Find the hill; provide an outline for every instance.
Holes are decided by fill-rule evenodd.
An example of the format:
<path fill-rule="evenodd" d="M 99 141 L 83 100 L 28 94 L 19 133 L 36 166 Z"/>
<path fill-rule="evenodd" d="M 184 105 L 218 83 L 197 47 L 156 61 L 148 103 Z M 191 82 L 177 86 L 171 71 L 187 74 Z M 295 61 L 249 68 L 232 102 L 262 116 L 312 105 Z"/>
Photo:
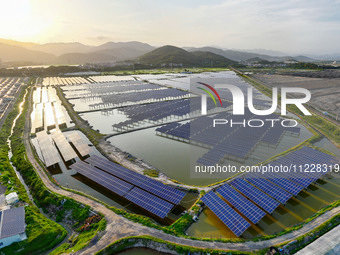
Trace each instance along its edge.
<path fill-rule="evenodd" d="M 4 39 L 0 38 L 0 43 L 1 43 L 14 46 L 28 47 L 32 47 L 38 45 L 38 44 L 30 42 L 22 42 L 8 39 Z"/>
<path fill-rule="evenodd" d="M 0 43 L 0 57 L 3 62 L 22 62 L 22 61 L 38 63 L 50 63 L 55 60 L 55 56 L 54 55 L 38 51 L 30 50 L 20 46 L 11 45 Z"/>
<path fill-rule="evenodd" d="M 288 56 L 271 56 L 263 54 L 239 51 L 231 50 L 224 50 L 217 48 L 212 47 L 192 48 L 188 47 L 187 50 L 192 52 L 193 51 L 206 51 L 214 53 L 225 57 L 231 60 L 236 61 L 238 62 L 256 58 L 272 62 L 282 62 L 290 59 L 294 59 L 298 61 L 310 62 L 314 61 L 313 59 L 303 56 L 298 56 L 294 57 Z"/>
<path fill-rule="evenodd" d="M 40 45 L 36 45 L 31 48 L 31 49 L 35 50 L 40 51 L 58 56 L 69 53 L 84 53 L 89 51 L 93 46 L 84 45 L 84 44 L 77 42 L 73 42 L 75 43 L 48 43 Z"/>
<path fill-rule="evenodd" d="M 145 52 L 142 54 L 144 54 L 156 48 L 153 48 L 155 47 L 149 45 L 149 44 L 136 41 L 131 41 L 127 42 L 108 42 L 99 46 L 94 47 L 90 50 L 92 51 L 96 51 L 107 50 L 125 48 L 132 48 L 138 51 Z"/>
<path fill-rule="evenodd" d="M 162 47 L 161 47 L 154 50 L 141 56 L 138 60 L 142 63 L 145 64 L 151 64 L 155 65 L 168 64 L 172 63 L 175 64 L 182 64 L 186 66 L 195 64 L 197 61 L 197 57 L 183 49 L 173 46 L 167 45 Z"/>
<path fill-rule="evenodd" d="M 165 46 L 161 47 L 154 50 L 141 56 L 138 61 L 143 64 L 160 66 L 161 65 L 171 65 L 194 66 L 225 66 L 236 62 L 234 62 L 224 57 L 210 52 L 198 51 L 193 52 L 189 52 L 181 48 L 169 45 Z"/>
<path fill-rule="evenodd" d="M 223 50 L 218 48 L 210 47 L 204 47 L 200 48 L 187 48 L 189 52 L 190 51 L 204 51 L 211 52 L 217 54 L 234 61 L 244 61 L 253 58 L 260 58 L 264 60 L 271 61 L 275 61 L 276 58 L 274 57 L 269 56 L 260 54 L 244 52 L 240 51 L 228 50 Z"/>
<path fill-rule="evenodd" d="M 138 42 L 132 41 L 134 42 L 109 42 L 91 49 L 91 53 L 99 54 L 103 54 L 114 57 L 115 60 L 132 60 L 137 58 L 142 55 L 151 51 L 156 48 L 149 45 L 149 44 Z"/>
<path fill-rule="evenodd" d="M 216 67 L 229 65 L 238 63 L 234 61 L 226 58 L 222 56 L 211 52 L 201 51 L 193 51 L 191 53 L 198 57 L 200 62 L 202 66 L 212 66 Z"/>
<path fill-rule="evenodd" d="M 92 63 L 109 62 L 113 62 L 118 60 L 117 56 L 96 52 L 92 53 L 70 53 L 64 54 L 58 57 L 56 60 L 57 63 L 66 64 L 79 64 Z"/>

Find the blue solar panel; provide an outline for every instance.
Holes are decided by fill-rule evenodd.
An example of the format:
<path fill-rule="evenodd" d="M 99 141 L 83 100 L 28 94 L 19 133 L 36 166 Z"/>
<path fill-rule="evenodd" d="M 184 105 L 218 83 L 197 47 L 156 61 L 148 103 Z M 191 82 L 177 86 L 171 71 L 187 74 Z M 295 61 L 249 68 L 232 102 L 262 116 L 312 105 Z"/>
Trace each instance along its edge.
<path fill-rule="evenodd" d="M 256 224 L 267 214 L 233 188 L 227 184 L 226 184 L 217 189 L 218 193 L 231 204 L 245 216 L 252 222 Z"/>
<path fill-rule="evenodd" d="M 260 176 L 255 174 L 247 174 L 244 176 L 246 180 L 250 182 L 258 188 L 283 204 L 284 204 L 293 196 L 279 187 L 273 184 L 267 180 Z"/>
<path fill-rule="evenodd" d="M 274 173 L 266 173 L 264 176 L 265 178 L 279 186 L 289 192 L 296 196 L 303 188 L 302 186 L 298 185 L 286 178 Z"/>
<path fill-rule="evenodd" d="M 285 176 L 286 176 L 292 181 L 293 181 L 298 184 L 305 188 L 307 188 L 313 181 L 313 179 L 308 175 L 303 175 L 299 173 L 280 173 L 280 175 Z"/>
<path fill-rule="evenodd" d="M 131 191 L 127 193 L 124 197 L 128 200 L 134 203 L 152 213 L 162 218 L 166 217 L 167 215 L 171 210 L 174 206 L 174 205 L 149 193 L 140 189 L 136 187 L 134 187 Z"/>
<path fill-rule="evenodd" d="M 265 210 L 269 213 L 272 213 L 279 205 L 279 203 L 250 184 L 244 180 L 239 178 L 238 179 L 234 179 L 231 183 L 231 185 L 238 189 L 238 190 Z"/>
<path fill-rule="evenodd" d="M 120 178 L 153 194 L 162 198 L 172 203 L 176 204 L 180 203 L 180 202 L 185 195 L 185 193 L 176 189 L 166 185 L 160 182 L 149 178 L 143 175 L 121 166 L 110 161 L 106 159 L 94 155 L 89 158 L 86 161 L 108 173 Z"/>
<path fill-rule="evenodd" d="M 274 161 L 270 162 L 270 165 L 275 166 L 285 166 L 289 168 L 293 165 L 302 166 L 304 167 L 313 165 L 321 165 L 325 164 L 329 166 L 333 164 L 339 163 L 339 160 L 332 156 L 310 147 L 305 146 L 299 149 L 281 157 Z M 266 179 L 272 182 L 286 190 L 296 196 L 302 189 L 307 187 L 327 173 L 328 169 L 327 167 L 327 171 L 315 172 L 300 172 L 298 168 L 296 172 L 292 172 L 272 173 L 268 172 L 263 175 Z M 294 132 L 299 132 L 299 130 L 288 130 Z"/>
<path fill-rule="evenodd" d="M 134 186 L 122 180 L 104 172 L 92 166 L 81 161 L 79 161 L 72 165 L 71 166 L 72 169 L 77 171 L 80 174 L 88 178 L 102 186 L 117 194 L 122 196 L 126 194 L 126 193 Z"/>
<path fill-rule="evenodd" d="M 246 229 L 250 227 L 250 223 L 248 222 L 240 215 L 221 199 L 218 195 L 213 192 L 209 192 L 201 198 L 201 199 L 208 208 L 227 226 L 236 236 L 240 236 Z"/>

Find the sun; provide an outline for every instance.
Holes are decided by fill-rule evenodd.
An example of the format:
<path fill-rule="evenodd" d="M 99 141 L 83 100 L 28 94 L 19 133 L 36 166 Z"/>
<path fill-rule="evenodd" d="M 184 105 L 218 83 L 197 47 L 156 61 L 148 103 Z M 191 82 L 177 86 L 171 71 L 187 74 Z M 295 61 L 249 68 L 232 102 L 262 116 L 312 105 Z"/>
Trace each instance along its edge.
<path fill-rule="evenodd" d="M 33 8 L 33 0 L 0 0 L 1 11 L 0 20 L 0 38 L 5 38 L 17 40 L 39 40 L 39 38 L 44 32 L 48 27 L 50 22 L 44 18 L 39 12 L 40 11 Z"/>

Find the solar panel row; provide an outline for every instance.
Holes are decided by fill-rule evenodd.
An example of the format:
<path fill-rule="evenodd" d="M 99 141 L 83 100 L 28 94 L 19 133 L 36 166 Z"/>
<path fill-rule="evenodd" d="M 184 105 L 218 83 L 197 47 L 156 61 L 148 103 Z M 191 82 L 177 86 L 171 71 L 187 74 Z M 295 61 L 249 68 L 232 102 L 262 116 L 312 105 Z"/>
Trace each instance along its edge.
<path fill-rule="evenodd" d="M 46 167 L 49 167 L 60 162 L 62 160 L 59 158 L 59 154 L 56 148 L 52 143 L 52 142 L 49 137 L 45 131 L 41 131 L 41 132 L 36 133 L 37 139 L 39 144 L 40 150 L 44 159 L 44 160 Z"/>
<path fill-rule="evenodd" d="M 69 143 L 66 139 L 63 133 L 59 131 L 57 131 L 52 134 L 52 137 L 62 156 L 66 162 L 77 157 L 77 155 Z"/>
<path fill-rule="evenodd" d="M 171 210 L 174 206 L 174 205 L 149 193 L 138 188 L 139 187 L 134 187 L 132 190 L 127 193 L 124 197 L 128 200 L 147 210 L 156 215 L 162 218 L 166 217 L 167 215 Z"/>
<path fill-rule="evenodd" d="M 180 202 L 185 195 L 185 193 L 164 184 L 155 180 L 149 178 L 124 167 L 114 163 L 106 159 L 94 155 L 89 158 L 85 160 L 92 165 L 99 168 L 112 175 L 120 178 L 151 193 L 164 199 L 172 203 L 176 204 L 180 203 Z"/>
<path fill-rule="evenodd" d="M 266 213 L 246 198 L 229 185 L 225 184 L 218 189 L 217 190 L 218 193 L 245 216 L 252 222 L 256 225 L 266 214 Z"/>
<path fill-rule="evenodd" d="M 266 173 L 264 176 L 265 178 L 289 192 L 296 196 L 303 188 L 303 187 L 291 181 L 287 178 L 274 173 Z"/>
<path fill-rule="evenodd" d="M 88 164 L 81 161 L 79 161 L 74 164 L 72 164 L 71 168 L 86 177 L 106 188 L 115 193 L 121 196 L 123 196 L 134 187 L 130 184 L 120 179 L 110 175 Z"/>
<path fill-rule="evenodd" d="M 77 149 L 81 156 L 83 156 L 83 157 L 90 154 L 91 150 L 91 149 L 88 145 L 81 137 L 77 132 L 73 132 L 67 136 L 68 138 L 72 143 L 76 149 Z"/>
<path fill-rule="evenodd" d="M 201 199 L 208 208 L 227 226 L 236 236 L 240 236 L 249 226 L 250 228 L 250 223 L 246 221 L 246 220 L 227 204 L 216 194 L 213 192 L 209 192 L 201 198 Z"/>
<path fill-rule="evenodd" d="M 291 194 L 285 191 L 279 187 L 273 184 L 259 175 L 247 173 L 244 177 L 244 178 L 255 186 L 275 199 L 283 204 L 285 204 L 292 196 Z"/>
<path fill-rule="evenodd" d="M 267 195 L 262 192 L 258 189 L 250 184 L 244 180 L 240 178 L 236 179 L 234 179 L 231 183 L 231 185 L 235 187 L 238 190 L 261 207 L 266 211 L 269 213 L 271 213 L 279 206 L 279 202 L 276 201 Z"/>
<path fill-rule="evenodd" d="M 166 217 L 167 215 L 172 209 L 174 205 L 162 199 L 128 183 L 101 170 L 82 161 L 79 161 L 72 165 L 71 168 L 79 173 L 95 182 L 100 185 L 121 196 L 154 214 L 162 218 Z"/>
<path fill-rule="evenodd" d="M 322 169 L 322 171 L 308 172 L 299 172 L 267 173 L 263 176 L 272 182 L 282 187 L 296 196 L 303 188 L 306 188 L 312 183 L 316 181 L 329 171 L 329 168 L 325 169 Z M 318 150 L 310 147 L 305 146 L 300 149 L 290 153 L 270 163 L 273 166 L 284 165 L 282 166 L 299 165 L 306 166 L 317 165 L 321 165 L 325 164 L 328 166 L 332 164 L 338 163 L 338 160 L 334 157 Z"/>

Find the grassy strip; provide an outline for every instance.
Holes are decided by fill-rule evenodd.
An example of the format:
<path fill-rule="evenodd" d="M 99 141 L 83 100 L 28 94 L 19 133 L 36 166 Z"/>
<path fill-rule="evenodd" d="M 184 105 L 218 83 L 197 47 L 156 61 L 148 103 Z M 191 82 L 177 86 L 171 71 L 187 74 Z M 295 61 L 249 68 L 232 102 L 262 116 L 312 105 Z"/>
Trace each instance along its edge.
<path fill-rule="evenodd" d="M 155 169 L 145 169 L 143 172 L 144 175 L 147 175 L 151 177 L 159 177 L 159 170 Z"/>
<path fill-rule="evenodd" d="M 192 247 L 190 246 L 180 245 L 157 238 L 148 236 L 135 236 L 121 239 L 111 244 L 96 254 L 97 255 L 104 255 L 115 254 L 122 251 L 135 246 L 149 248 L 159 247 L 162 249 L 166 249 L 170 251 L 174 251 L 178 254 L 187 254 L 191 253 L 202 254 L 245 254 L 243 255 L 250 254 L 261 254 L 254 252 L 249 252 L 231 251 L 212 249 L 205 249 Z"/>
<path fill-rule="evenodd" d="M 108 72 L 104 72 L 101 74 L 106 75 L 130 75 L 149 74 L 158 74 L 175 73 L 179 73 L 188 72 L 193 73 L 212 72 L 217 72 L 229 70 L 226 68 L 165 68 L 163 69 L 155 69 L 135 70 L 116 71 Z"/>
<path fill-rule="evenodd" d="M 324 135 L 339 145 L 340 145 L 340 127 L 329 121 L 323 118 L 318 115 L 313 115 L 311 116 L 303 116 L 302 118 L 306 121 L 311 125 L 317 129 Z"/>

